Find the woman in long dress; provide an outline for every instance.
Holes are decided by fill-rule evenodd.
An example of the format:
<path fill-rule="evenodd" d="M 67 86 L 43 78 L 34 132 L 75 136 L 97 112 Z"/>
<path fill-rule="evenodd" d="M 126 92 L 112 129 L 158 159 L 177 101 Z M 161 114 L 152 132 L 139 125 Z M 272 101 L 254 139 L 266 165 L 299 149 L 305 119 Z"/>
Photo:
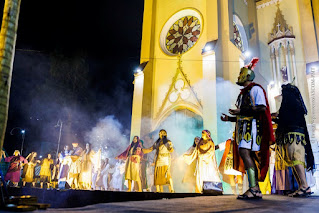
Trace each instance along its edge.
<path fill-rule="evenodd" d="M 51 154 L 48 154 L 46 158 L 42 161 L 40 173 L 40 185 L 42 189 L 43 187 L 43 183 L 47 183 L 47 188 L 49 188 L 51 180 L 51 164 L 52 166 L 54 162 L 52 158 L 51 160 Z"/>
<path fill-rule="evenodd" d="M 187 183 L 189 186 L 189 190 L 193 192 L 196 182 L 195 175 L 196 165 L 196 161 L 194 161 L 190 164 L 192 165 L 187 166 L 184 177 L 183 178 L 182 183 Z M 200 140 L 200 137 L 196 137 L 195 136 L 193 145 L 187 150 L 185 154 L 188 155 L 192 154 L 193 152 Z"/>
<path fill-rule="evenodd" d="M 173 183 L 170 170 L 171 164 L 171 154 L 174 150 L 172 142 L 167 138 L 167 134 L 166 130 L 162 129 L 159 133 L 159 137 L 157 141 L 153 144 L 153 146 L 147 149 L 143 149 L 143 153 L 146 154 L 151 152 L 156 149 L 155 165 L 154 172 L 154 184 L 156 187 L 156 191 L 159 192 L 163 192 L 163 185 L 169 185 L 169 190 L 170 192 L 174 192 Z"/>
<path fill-rule="evenodd" d="M 86 148 L 83 152 L 82 154 L 81 167 L 81 172 L 79 176 L 79 183 L 81 188 L 83 189 L 87 189 L 87 190 L 91 189 L 92 181 L 92 163 L 94 159 L 95 153 L 91 148 L 89 143 L 86 143 Z"/>
<path fill-rule="evenodd" d="M 111 181 L 110 182 L 110 188 L 114 191 L 121 191 L 123 186 L 123 175 L 125 171 L 125 164 L 120 162 L 117 162 L 114 168 L 114 169 Z"/>
<path fill-rule="evenodd" d="M 70 154 L 71 156 L 71 150 L 70 152 L 69 147 L 67 144 L 64 148 L 64 152 L 61 152 L 59 156 L 60 166 L 59 171 L 60 169 L 58 176 L 58 182 L 60 183 L 62 181 L 66 181 L 68 176 L 69 168 L 69 167 L 71 163 L 71 159 Z"/>
<path fill-rule="evenodd" d="M 134 136 L 132 143 L 131 143 L 123 153 L 116 157 L 116 159 L 125 160 L 126 160 L 125 171 L 125 180 L 128 180 L 128 191 L 132 191 L 132 181 L 134 181 L 138 186 L 138 191 L 142 193 L 141 180 L 140 172 L 141 168 L 140 162 L 143 155 L 142 148 L 142 144 L 138 136 Z"/>
<path fill-rule="evenodd" d="M 23 185 L 24 187 L 26 183 L 32 183 L 33 188 L 35 185 L 34 176 L 35 168 L 36 164 L 41 162 L 38 160 L 36 160 L 37 152 L 32 152 L 25 158 L 30 161 L 24 166 L 23 177 Z"/>
<path fill-rule="evenodd" d="M 20 180 L 21 172 L 21 170 L 23 166 L 23 164 L 27 164 L 28 162 L 24 157 L 20 155 L 20 151 L 16 150 L 15 149 L 13 156 L 7 157 L 5 158 L 5 162 L 9 162 L 9 168 L 5 176 L 5 181 L 11 181 L 15 187 L 17 187 Z"/>
<path fill-rule="evenodd" d="M 104 161 L 102 158 L 101 163 L 101 167 L 100 172 L 98 172 L 96 183 L 96 189 L 104 190 L 108 190 L 109 189 L 110 175 L 110 174 L 114 172 L 114 169 L 110 167 L 109 160 L 107 157 Z"/>
<path fill-rule="evenodd" d="M 196 193 L 200 193 L 202 192 L 203 184 L 204 181 L 208 181 L 221 182 L 215 156 L 215 145 L 212 139 L 211 140 L 210 132 L 207 130 L 203 130 L 202 133 L 202 137 L 194 150 L 191 154 L 185 154 L 183 155 L 185 162 L 189 165 L 191 165 L 196 159 L 196 167 L 195 171 L 196 183 L 195 191 Z"/>

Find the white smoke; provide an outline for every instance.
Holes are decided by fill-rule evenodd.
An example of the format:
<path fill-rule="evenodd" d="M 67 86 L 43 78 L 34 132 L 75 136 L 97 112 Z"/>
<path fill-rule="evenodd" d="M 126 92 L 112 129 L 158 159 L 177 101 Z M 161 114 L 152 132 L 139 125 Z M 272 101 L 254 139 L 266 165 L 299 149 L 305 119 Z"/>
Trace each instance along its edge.
<path fill-rule="evenodd" d="M 125 134 L 127 131 L 124 130 L 122 124 L 112 115 L 104 117 L 98 121 L 95 127 L 92 128 L 91 131 L 87 132 L 85 136 L 85 141 L 90 143 L 94 150 L 102 149 L 102 157 L 103 159 L 107 158 L 112 159 L 124 151 L 127 146 L 128 146 L 129 142 L 128 138 Z"/>
<path fill-rule="evenodd" d="M 159 129 L 164 129 L 167 131 L 168 137 L 172 142 L 175 150 L 172 154 L 172 166 L 171 170 L 174 186 L 176 192 L 194 192 L 194 187 L 187 183 L 182 183 L 187 167 L 181 156 L 192 146 L 195 136 L 201 137 L 201 133 L 204 128 L 201 123 L 201 118 L 188 110 L 182 110 L 180 111 L 175 111 L 164 120 L 156 131 L 152 135 L 152 142 L 148 145 L 152 145 L 158 137 L 158 133 Z M 222 122 L 220 119 L 221 114 L 224 113 L 229 115 L 228 111 L 230 108 L 234 109 L 236 100 L 239 92 L 239 86 L 229 81 L 226 81 L 221 78 L 217 78 L 216 81 L 201 80 L 192 87 L 200 94 L 209 91 L 212 86 L 216 87 L 216 98 L 217 112 L 215 117 L 217 124 L 217 130 L 209 130 L 212 131 L 217 131 L 218 138 L 213 138 L 215 144 L 221 143 L 232 137 L 232 133 L 234 130 L 234 124 L 227 122 Z M 223 153 L 223 151 L 216 150 L 216 155 L 218 166 Z"/>

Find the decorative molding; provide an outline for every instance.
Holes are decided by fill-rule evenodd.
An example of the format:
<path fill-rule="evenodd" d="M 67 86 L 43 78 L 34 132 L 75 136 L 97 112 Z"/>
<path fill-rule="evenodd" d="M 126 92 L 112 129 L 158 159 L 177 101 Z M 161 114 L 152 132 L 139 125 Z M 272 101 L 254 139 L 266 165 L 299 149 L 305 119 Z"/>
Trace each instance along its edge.
<path fill-rule="evenodd" d="M 263 0 L 256 3 L 256 8 L 259 9 L 264 8 L 273 4 L 276 4 L 282 1 L 283 0 Z"/>
<path fill-rule="evenodd" d="M 277 4 L 277 10 L 273 25 L 273 29 L 272 30 L 270 34 L 269 32 L 269 40 L 268 44 L 271 44 L 272 42 L 286 38 L 295 38 L 295 36 L 293 34 L 293 28 L 287 24 L 287 23 L 282 12 L 279 7 L 279 4 Z M 282 44 L 286 47 L 288 42 L 283 42 Z"/>
<path fill-rule="evenodd" d="M 172 103 L 174 103 L 179 99 L 181 99 L 185 101 L 190 97 L 190 90 L 185 83 L 184 79 L 180 78 L 175 83 L 174 88 L 175 88 L 173 92 L 172 91 L 169 97 L 169 101 Z"/>
<path fill-rule="evenodd" d="M 238 16 L 234 14 L 233 17 L 233 23 L 237 28 L 239 32 L 242 43 L 242 49 L 238 48 L 243 52 L 244 52 L 248 50 L 248 41 L 246 32 L 244 26 L 242 22 Z M 237 47 L 237 46 L 234 41 L 235 46 Z"/>
<path fill-rule="evenodd" d="M 198 105 L 202 110 L 202 104 L 193 88 L 190 83 L 190 82 L 187 77 L 183 70 L 182 65 L 181 55 L 179 55 L 178 58 L 178 67 L 176 71 L 176 73 L 172 80 L 172 82 L 168 90 L 156 116 L 157 120 L 163 113 L 166 105 L 166 103 L 176 104 L 178 100 L 184 101 L 180 95 L 181 94 L 176 94 L 178 95 L 177 99 L 173 103 L 170 101 L 170 97 L 172 93 L 176 93 L 176 90 L 175 85 L 178 80 L 183 80 L 185 84 L 184 86 L 183 84 L 183 90 L 189 89 L 188 90 L 190 91 L 190 95 L 188 96 L 193 95 L 194 99 L 195 97 L 196 105 Z M 183 78 L 179 78 L 180 75 Z M 189 97 L 185 98 L 188 99 Z"/>

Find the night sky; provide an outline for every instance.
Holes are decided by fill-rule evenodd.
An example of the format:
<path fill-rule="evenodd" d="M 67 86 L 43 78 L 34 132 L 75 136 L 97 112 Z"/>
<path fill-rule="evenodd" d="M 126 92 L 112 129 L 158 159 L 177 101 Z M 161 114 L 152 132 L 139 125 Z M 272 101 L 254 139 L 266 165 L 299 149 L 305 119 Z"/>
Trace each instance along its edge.
<path fill-rule="evenodd" d="M 58 120 L 62 120 L 67 128 L 63 128 L 62 144 L 71 143 L 70 138 L 83 142 L 83 133 L 94 126 L 97 120 L 108 115 L 114 115 L 120 122 L 125 130 L 124 134 L 129 135 L 131 116 L 131 109 L 133 89 L 133 72 L 139 64 L 140 49 L 142 32 L 143 0 L 119 0 L 115 1 L 101 0 L 89 1 L 75 0 L 22 0 L 19 20 L 17 40 L 13 71 L 8 124 L 4 147 L 10 155 L 14 149 L 20 149 L 22 139 L 18 128 L 13 131 L 13 135 L 9 134 L 14 127 L 20 127 L 26 130 L 24 155 L 31 151 L 39 151 L 41 142 L 56 143 L 58 135 L 58 130 L 55 126 Z"/>

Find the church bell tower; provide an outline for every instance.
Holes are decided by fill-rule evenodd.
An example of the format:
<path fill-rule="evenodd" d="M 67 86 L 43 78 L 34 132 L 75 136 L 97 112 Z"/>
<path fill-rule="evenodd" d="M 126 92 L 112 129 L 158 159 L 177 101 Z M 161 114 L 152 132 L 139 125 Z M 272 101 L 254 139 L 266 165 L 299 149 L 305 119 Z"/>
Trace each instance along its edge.
<path fill-rule="evenodd" d="M 145 0 L 140 65 L 135 74 L 132 113 L 131 136 L 138 135 L 142 137 L 152 134 L 156 135 L 161 128 L 166 129 L 170 138 L 174 135 L 186 135 L 182 133 L 189 133 L 187 140 L 192 141 L 194 136 L 200 136 L 202 129 L 207 129 L 211 131 L 213 138 L 217 138 L 217 130 L 220 114 L 217 109 L 218 101 L 216 93 L 216 79 L 220 77 L 225 80 L 235 81 L 239 71 L 239 57 L 241 53 L 229 40 L 229 24 L 228 1 L 222 0 Z M 216 62 L 219 57 L 226 61 L 234 61 L 230 58 L 235 57 L 235 63 L 229 64 Z M 228 91 L 224 91 L 226 97 Z M 235 65 L 235 69 L 230 68 Z"/>

